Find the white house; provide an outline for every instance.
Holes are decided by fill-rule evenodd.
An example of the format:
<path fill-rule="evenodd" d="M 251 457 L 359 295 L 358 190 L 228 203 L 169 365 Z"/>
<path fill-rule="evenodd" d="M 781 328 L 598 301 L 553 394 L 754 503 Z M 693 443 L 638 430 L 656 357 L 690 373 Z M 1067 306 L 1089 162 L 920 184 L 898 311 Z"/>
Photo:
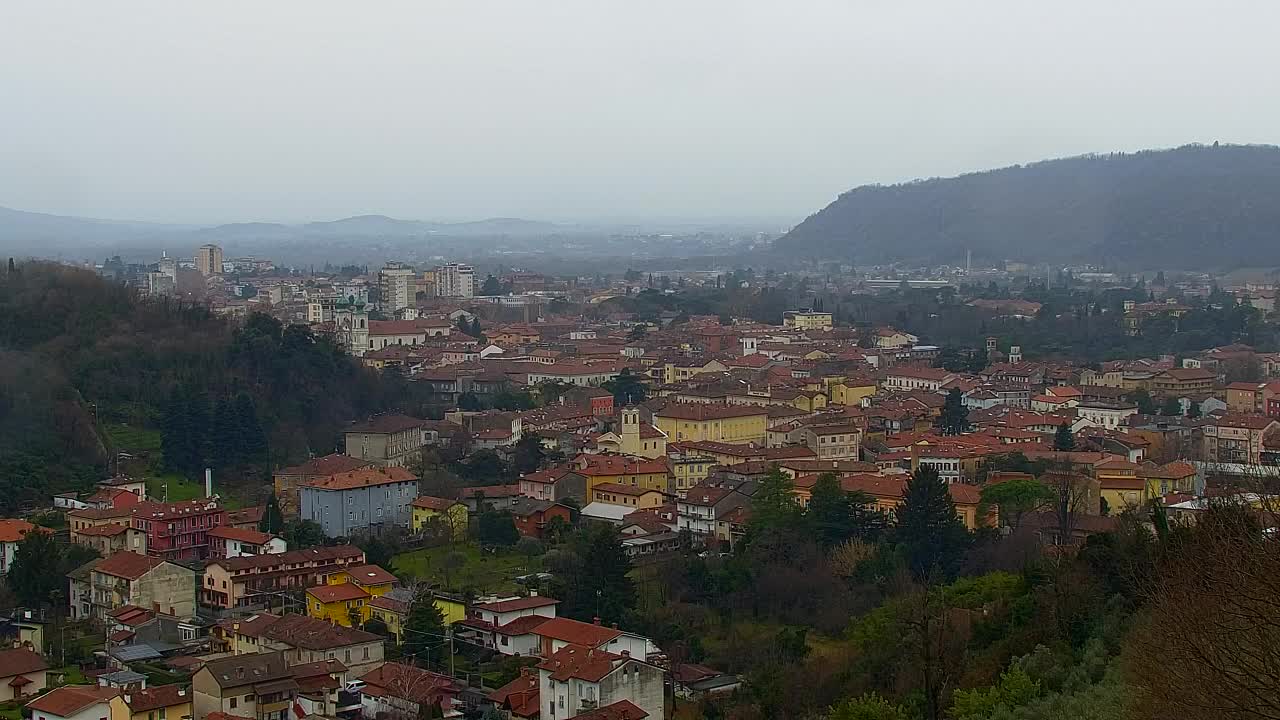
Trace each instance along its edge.
<path fill-rule="evenodd" d="M 664 693 L 665 670 L 623 653 L 613 653 L 578 645 L 567 645 L 538 664 L 540 714 L 541 718 L 570 718 L 590 711 L 617 706 L 619 711 L 608 716 L 665 718 Z M 648 715 L 638 715 L 628 704 Z"/>
<path fill-rule="evenodd" d="M 110 687 L 82 685 L 70 685 L 58 688 L 29 702 L 26 707 L 30 712 L 32 720 L 101 720 L 105 718 L 129 717 L 130 713 L 118 689 Z"/>

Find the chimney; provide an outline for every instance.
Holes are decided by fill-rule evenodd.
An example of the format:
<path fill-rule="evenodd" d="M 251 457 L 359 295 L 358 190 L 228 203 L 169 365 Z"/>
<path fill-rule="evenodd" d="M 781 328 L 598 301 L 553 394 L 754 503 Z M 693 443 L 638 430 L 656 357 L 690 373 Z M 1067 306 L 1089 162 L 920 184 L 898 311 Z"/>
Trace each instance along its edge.
<path fill-rule="evenodd" d="M 617 622 L 613 622 L 612 624 L 611 622 L 611 628 L 617 630 L 618 628 L 618 624 Z"/>
<path fill-rule="evenodd" d="M 530 597 L 538 597 L 538 591 L 535 589 L 530 589 L 529 594 Z"/>
<path fill-rule="evenodd" d="M 130 704 L 132 699 L 132 695 L 130 694 L 124 694 L 123 698 L 126 704 Z"/>
<path fill-rule="evenodd" d="M 601 625 L 601 618 L 597 616 L 593 618 L 593 624 L 598 626 Z"/>
<path fill-rule="evenodd" d="M 184 688 L 179 688 L 177 692 L 178 697 L 185 697 L 186 695 L 186 689 Z"/>
<path fill-rule="evenodd" d="M 622 657 L 626 658 L 630 658 L 630 651 L 628 650 L 622 650 L 621 653 L 620 653 Z"/>
<path fill-rule="evenodd" d="M 212 472 L 211 468 L 205 468 L 205 498 L 212 498 Z"/>

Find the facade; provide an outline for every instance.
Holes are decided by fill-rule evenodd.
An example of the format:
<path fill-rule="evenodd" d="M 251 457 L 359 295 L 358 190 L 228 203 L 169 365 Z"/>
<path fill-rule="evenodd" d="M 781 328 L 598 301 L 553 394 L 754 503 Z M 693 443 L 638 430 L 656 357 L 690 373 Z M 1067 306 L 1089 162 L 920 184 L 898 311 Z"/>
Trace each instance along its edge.
<path fill-rule="evenodd" d="M 1124 403 L 1112 403 L 1090 402 L 1081 404 L 1076 407 L 1077 421 L 1072 427 L 1073 433 L 1085 427 L 1097 427 L 1109 429 L 1114 429 L 1122 427 L 1126 424 L 1128 417 L 1138 414 L 1136 405 Z"/>
<path fill-rule="evenodd" d="M 435 271 L 435 277 L 437 293 L 440 297 L 473 297 L 475 293 L 475 281 L 474 270 L 470 265 L 451 263 L 437 267 Z"/>
<path fill-rule="evenodd" d="M 362 300 L 340 299 L 334 304 L 333 317 L 334 337 L 338 343 L 345 347 L 348 353 L 358 357 L 363 355 L 369 348 L 369 315 L 367 306 Z"/>
<path fill-rule="evenodd" d="M 653 413 L 653 424 L 665 434 L 668 441 L 680 442 L 691 441 L 712 441 L 736 444 L 753 443 L 763 445 L 767 439 L 768 412 L 766 408 L 746 405 L 729 405 L 693 403 L 670 403 L 665 407 Z"/>
<path fill-rule="evenodd" d="M 414 464 L 420 457 L 422 448 L 426 441 L 429 430 L 427 421 L 403 415 L 387 414 L 372 417 L 367 422 L 356 424 L 344 431 L 345 455 L 369 464 L 387 467 L 404 467 Z"/>
<path fill-rule="evenodd" d="M 379 287 L 381 299 L 381 308 L 384 313 L 391 315 L 398 311 L 413 305 L 415 300 L 414 285 L 414 271 L 398 262 L 388 262 L 384 268 L 379 272 Z"/>
<path fill-rule="evenodd" d="M 576 472 L 586 478 L 586 495 L 590 497 L 596 486 L 602 483 L 614 483 L 639 488 L 656 490 L 669 494 L 671 490 L 671 476 L 666 461 L 616 455 L 596 454 L 582 454 L 575 461 Z"/>
<path fill-rule="evenodd" d="M 634 705 L 643 714 L 609 715 L 604 717 L 665 718 L 664 670 L 627 654 L 609 652 L 587 646 L 570 644 L 551 654 L 538 664 L 541 717 L 546 719 L 571 718 L 623 703 Z"/>
<path fill-rule="evenodd" d="M 323 457 L 313 458 L 302 464 L 277 470 L 273 475 L 275 493 L 282 515 L 287 519 L 299 519 L 300 503 L 298 486 L 308 482 L 340 473 L 353 471 L 371 465 L 370 461 L 358 459 L 344 454 L 332 454 Z"/>
<path fill-rule="evenodd" d="M 366 563 L 363 551 L 352 545 L 311 548 L 267 555 L 251 555 L 215 560 L 206 565 L 201 586 L 200 602 L 215 608 L 228 609 L 262 604 L 273 595 L 300 590 L 324 583 L 328 575 L 347 566 L 358 566 Z"/>
<path fill-rule="evenodd" d="M 129 712 L 128 720 L 190 720 L 194 719 L 191 692 L 185 685 L 159 685 L 136 690 L 132 689 L 121 696 Z"/>
<path fill-rule="evenodd" d="M 36 651 L 23 647 L 0 651 L 0 702 L 7 702 L 20 697 L 39 694 L 46 689 L 48 664 Z"/>
<path fill-rule="evenodd" d="M 213 244 L 207 244 L 199 247 L 196 252 L 195 259 L 196 269 L 204 276 L 221 275 L 223 271 L 224 254 L 221 247 Z"/>
<path fill-rule="evenodd" d="M 625 506 L 631 509 L 645 509 L 658 507 L 666 503 L 667 495 L 661 491 L 636 487 L 614 483 L 598 483 L 592 490 L 592 503 L 604 503 Z"/>
<path fill-rule="evenodd" d="M 232 635 L 232 652 L 241 657 L 251 657 L 263 653 L 282 652 L 286 665 L 293 666 L 335 660 L 343 665 L 343 680 L 350 680 L 381 665 L 384 658 L 382 637 L 359 629 L 347 627 L 303 615 L 290 613 L 280 616 L 262 613 L 233 624 Z"/>
<path fill-rule="evenodd" d="M 432 708 L 438 708 L 441 717 L 461 717 L 455 701 L 464 688 L 463 684 L 453 678 L 399 663 L 387 663 L 359 677 L 363 685 L 361 692 L 361 715 L 367 718 L 422 718 L 435 716 Z"/>
<path fill-rule="evenodd" d="M 274 554 L 282 553 L 287 550 L 287 544 L 285 540 L 271 534 L 253 530 L 225 526 L 215 528 L 209 531 L 210 549 L 209 557 L 214 558 L 229 558 L 247 555 Z"/>
<path fill-rule="evenodd" d="M 567 527 L 571 522 L 571 511 L 567 506 L 548 500 L 537 500 L 522 497 L 513 502 L 511 510 L 514 524 L 520 534 L 527 537 L 543 538 L 547 525 L 552 519 L 557 517 L 562 519 Z"/>
<path fill-rule="evenodd" d="M 444 528 L 454 537 L 464 537 L 467 530 L 468 522 L 468 512 L 466 507 L 463 503 L 453 500 L 428 496 L 422 496 L 413 500 L 411 504 L 412 521 L 411 528 L 413 532 L 420 532 L 426 527 L 438 522 L 442 523 Z"/>
<path fill-rule="evenodd" d="M 179 617 L 190 617 L 196 610 L 195 573 L 190 568 L 154 557 L 128 552 L 120 552 L 106 558 L 90 561 L 86 587 L 77 592 L 75 586 L 79 581 L 74 570 L 70 613 L 77 619 L 90 618 L 105 622 L 111 612 L 127 605 L 131 605 Z"/>
<path fill-rule="evenodd" d="M 209 531 L 226 524 L 226 513 L 216 499 L 199 499 L 189 501 L 170 503 L 140 503 L 133 508 L 132 525 L 146 534 L 146 550 L 148 554 L 169 560 L 178 561 L 206 559 L 209 555 Z"/>
<path fill-rule="evenodd" d="M 298 688 L 282 651 L 220 658 L 206 663 L 192 678 L 193 706 L 196 718 L 205 718 L 216 712 L 238 717 L 259 720 L 289 720 L 291 709 L 298 696 Z"/>
<path fill-rule="evenodd" d="M 855 425 L 804 426 L 798 430 L 800 442 L 814 452 L 818 459 L 859 459 L 861 430 Z"/>
<path fill-rule="evenodd" d="M 784 327 L 806 330 L 830 330 L 833 326 L 833 314 L 831 313 L 803 309 L 796 311 L 786 311 L 783 316 L 783 323 Z"/>
<path fill-rule="evenodd" d="M 1211 463 L 1235 463 L 1251 465 L 1261 464 L 1265 440 L 1280 433 L 1280 421 L 1262 415 L 1227 415 L 1206 420 L 1202 428 L 1204 461 Z"/>
<path fill-rule="evenodd" d="M 411 521 L 411 504 L 418 495 L 418 479 L 402 467 L 365 468 L 312 481 L 300 487 L 301 517 L 318 523 L 329 537 L 342 537 L 394 527 L 409 528 Z"/>
<path fill-rule="evenodd" d="M 596 444 L 600 451 L 651 458 L 665 457 L 667 453 L 667 437 L 665 433 L 649 424 L 640 422 L 639 411 L 634 408 L 624 408 L 620 414 L 620 426 L 617 431 L 605 433 L 596 438 Z"/>

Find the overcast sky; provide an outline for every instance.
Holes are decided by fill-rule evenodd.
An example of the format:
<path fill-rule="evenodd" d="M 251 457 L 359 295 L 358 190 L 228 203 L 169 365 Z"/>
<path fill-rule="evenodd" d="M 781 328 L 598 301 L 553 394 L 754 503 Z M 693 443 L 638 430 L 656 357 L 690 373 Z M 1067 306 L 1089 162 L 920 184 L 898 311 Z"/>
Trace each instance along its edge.
<path fill-rule="evenodd" d="M 951 0 L 730 1 L 693 0 L 473 0 L 377 2 L 298 0 L 165 2 L 15 0 L 0 3 L 0 207 L 103 217 L 197 222 L 327 219 L 363 213 L 450 220 L 504 215 L 543 219 L 662 218 L 774 218 L 797 221 L 854 185 L 950 174 L 1055 156 L 1214 141 L 1273 143 L 1280 137 L 1280 95 L 1275 94 L 1280 3 L 1170 0 Z"/>

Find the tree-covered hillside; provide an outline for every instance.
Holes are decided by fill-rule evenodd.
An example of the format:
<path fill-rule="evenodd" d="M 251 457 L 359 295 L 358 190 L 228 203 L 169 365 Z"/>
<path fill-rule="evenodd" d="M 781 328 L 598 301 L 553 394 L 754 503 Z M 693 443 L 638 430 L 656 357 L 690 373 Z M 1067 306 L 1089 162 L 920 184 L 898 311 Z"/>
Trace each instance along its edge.
<path fill-rule="evenodd" d="M 1045 260 L 1115 263 L 1136 267 L 1203 268 L 1275 265 L 1280 259 L 1280 148 L 1269 146 L 1187 146 L 1171 150 L 1065 158 L 948 178 L 888 186 L 868 185 L 850 190 L 776 242 L 777 251 L 865 264 L 886 262 L 963 263 L 969 249 L 976 261 Z"/>
<path fill-rule="evenodd" d="M 214 466 L 225 482 L 260 486 L 271 466 L 333 451 L 342 424 L 405 401 L 404 388 L 361 367 L 327 338 L 315 336 L 306 327 L 286 327 L 266 316 L 254 315 L 238 326 L 212 314 L 203 306 L 171 300 L 144 300 L 124 286 L 110 283 L 87 271 L 53 264 L 28 263 L 0 276 L 0 511 L 10 511 L 24 505 L 47 503 L 50 492 L 86 487 L 107 473 L 110 441 L 102 429 L 119 424 L 160 433 L 166 454 L 155 469 L 197 478 L 203 466 Z"/>

